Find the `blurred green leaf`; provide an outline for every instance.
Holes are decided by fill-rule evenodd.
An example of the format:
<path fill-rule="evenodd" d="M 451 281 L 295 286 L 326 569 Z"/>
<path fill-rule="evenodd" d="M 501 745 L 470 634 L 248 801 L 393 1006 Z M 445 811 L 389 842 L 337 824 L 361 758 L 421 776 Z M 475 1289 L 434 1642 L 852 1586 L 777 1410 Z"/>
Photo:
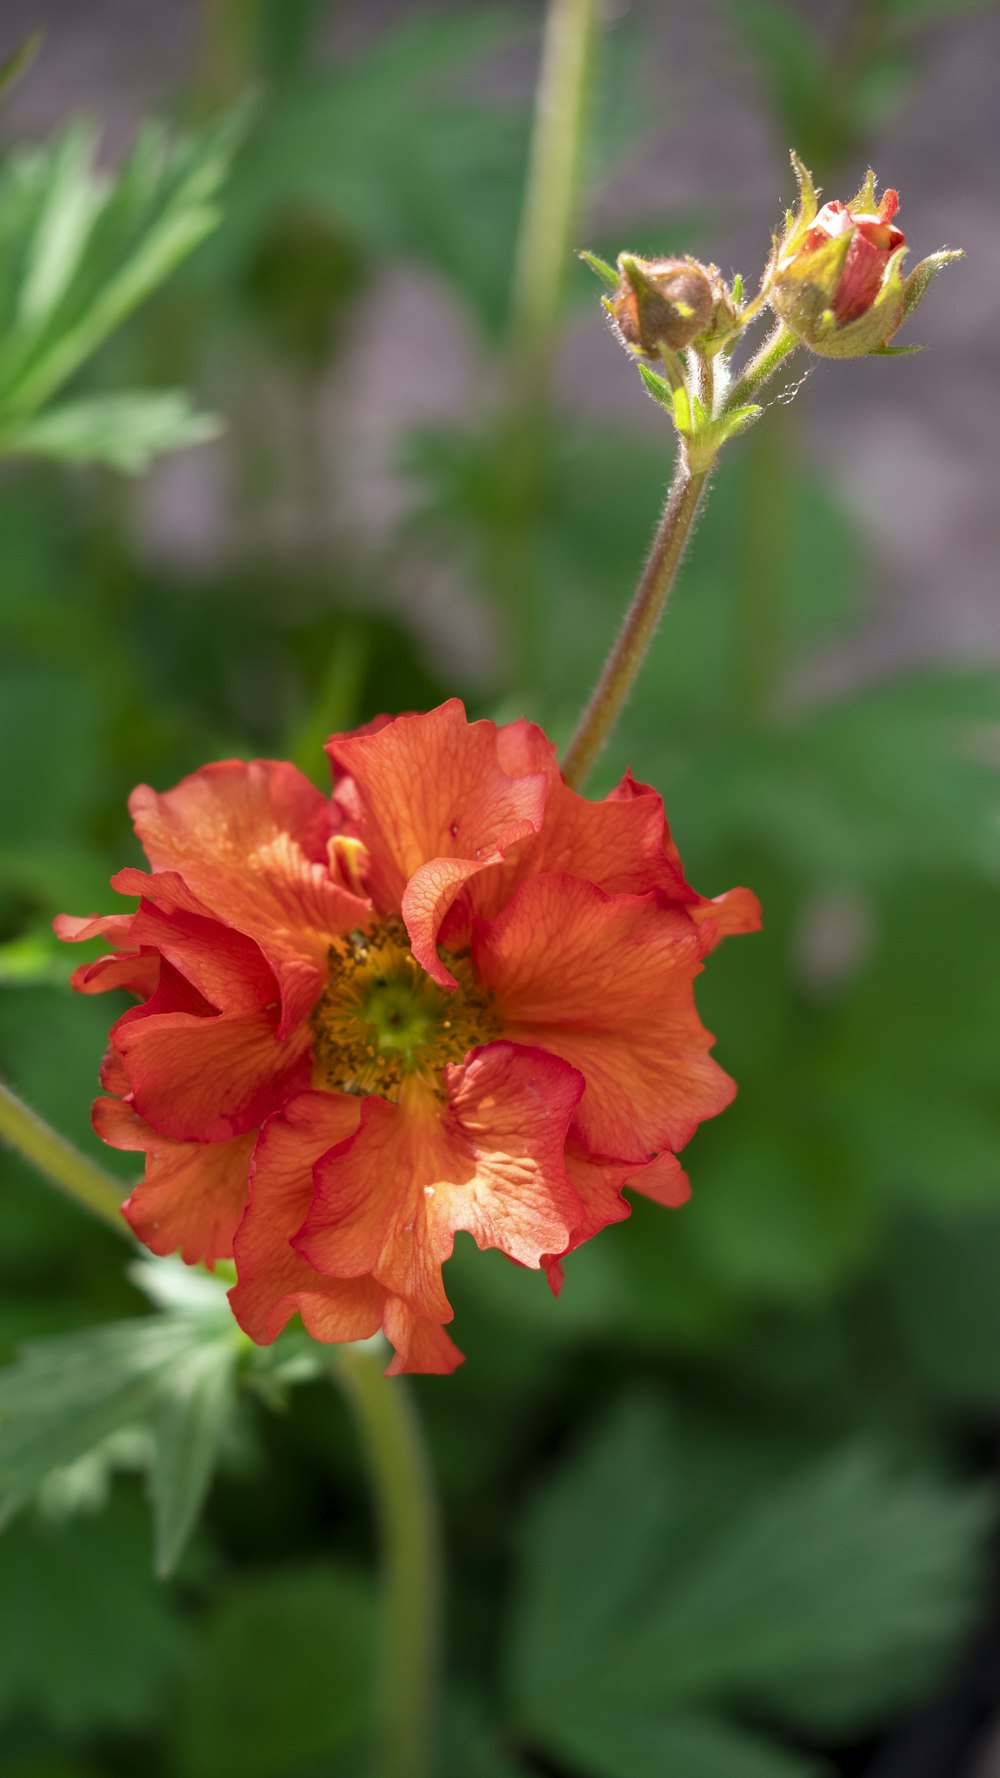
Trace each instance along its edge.
<path fill-rule="evenodd" d="M 911 1211 L 897 1220 L 874 1285 L 888 1305 L 897 1336 L 902 1340 L 909 1364 L 916 1367 L 922 1390 L 932 1390 L 934 1397 L 959 1407 L 979 1407 L 992 1415 L 1000 1396 L 1000 1201 L 991 1212 L 965 1215 Z"/>
<path fill-rule="evenodd" d="M 831 1768 L 809 1757 L 794 1753 L 711 1717 L 687 1711 L 668 1713 L 659 1720 L 638 1717 L 630 1711 L 609 1710 L 579 1701 L 571 1721 L 561 1724 L 560 1753 L 579 1762 L 579 1770 L 595 1778 L 637 1778 L 637 1774 L 683 1774 L 683 1778 L 819 1778 Z"/>
<path fill-rule="evenodd" d="M 148 126 L 118 176 L 109 182 L 94 171 L 95 134 L 88 125 L 74 125 L 56 145 L 14 153 L 0 172 L 0 434 L 37 411 L 218 222 L 216 198 L 244 123 L 241 114 L 172 148 L 160 127 Z"/>
<path fill-rule="evenodd" d="M 60 1735 L 141 1729 L 157 1717 L 181 1663 L 184 1637 L 167 1592 L 154 1581 L 144 1554 L 145 1526 L 131 1499 L 118 1498 L 113 1511 L 63 1528 L 26 1521 L 6 1537 L 0 1567 L 0 1618 L 4 1656 L 0 1666 L 0 1718 L 9 1721 L 16 1712 L 39 1712 Z"/>
<path fill-rule="evenodd" d="M 0 435 L 0 454 L 43 457 L 70 463 L 100 462 L 126 473 L 135 474 L 146 468 L 153 456 L 214 438 L 222 428 L 216 418 L 196 412 L 187 397 L 179 391 L 134 391 L 62 404 L 24 422 L 15 422 Z"/>
<path fill-rule="evenodd" d="M 588 1721 L 598 1741 L 590 1769 L 614 1778 L 621 1768 L 607 1763 L 614 1723 L 627 1718 L 650 1745 L 667 1736 L 674 1714 L 746 1710 L 824 1737 L 868 1727 L 926 1686 L 966 1625 L 976 1602 L 976 1566 L 987 1517 L 983 1497 L 912 1470 L 899 1476 L 875 1450 L 843 1450 L 797 1467 L 763 1487 L 732 1488 L 728 1513 L 706 1523 L 697 1469 L 690 1471 L 682 1437 L 666 1443 L 655 1408 L 640 1398 L 618 1411 L 542 1491 L 526 1527 L 512 1635 L 510 1681 L 519 1721 L 532 1739 L 582 1757 Z M 600 1550 L 600 1562 L 580 1560 L 586 1550 Z"/>
<path fill-rule="evenodd" d="M 248 1576 L 230 1585 L 195 1636 L 173 1732 L 173 1769 L 180 1778 L 287 1778 L 346 1755 L 360 1742 L 369 1719 L 375 1620 L 370 1588 L 360 1577 L 321 1562 L 308 1567 Z"/>

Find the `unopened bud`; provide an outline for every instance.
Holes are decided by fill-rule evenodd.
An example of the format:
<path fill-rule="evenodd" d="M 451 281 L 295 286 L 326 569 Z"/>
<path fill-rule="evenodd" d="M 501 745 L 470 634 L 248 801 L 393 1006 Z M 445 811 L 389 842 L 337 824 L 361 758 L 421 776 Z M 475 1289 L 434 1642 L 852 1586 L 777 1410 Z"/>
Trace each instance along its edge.
<path fill-rule="evenodd" d="M 617 291 L 605 300 L 608 311 L 625 343 L 650 358 L 659 358 L 663 349 L 673 352 L 683 349 L 710 327 L 715 309 L 715 294 L 709 274 L 697 261 L 686 259 L 647 260 L 624 252 L 616 261 L 621 280 Z"/>
<path fill-rule="evenodd" d="M 785 235 L 775 246 L 768 299 L 777 314 L 808 348 L 825 357 L 854 357 L 883 349 L 920 300 L 933 274 L 948 260 L 962 255 L 946 252 L 929 256 L 903 281 L 900 269 L 906 253 L 905 236 L 894 220 L 900 202 L 896 190 L 888 189 L 876 204 L 874 175 L 870 170 L 858 194 L 846 204 L 836 199 L 819 209 L 811 175 L 793 155 L 800 195 L 799 212 L 787 218 Z"/>

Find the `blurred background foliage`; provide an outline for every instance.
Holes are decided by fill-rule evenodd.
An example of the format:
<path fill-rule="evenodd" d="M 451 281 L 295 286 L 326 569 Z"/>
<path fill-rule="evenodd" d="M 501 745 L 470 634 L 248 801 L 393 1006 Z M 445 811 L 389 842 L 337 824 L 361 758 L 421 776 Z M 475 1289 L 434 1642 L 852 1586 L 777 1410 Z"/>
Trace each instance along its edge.
<path fill-rule="evenodd" d="M 761 895 L 765 931 L 713 957 L 699 1000 L 740 1096 L 688 1151 L 695 1196 L 680 1214 L 646 1205 L 572 1259 L 563 1296 L 461 1238 L 448 1276 L 466 1368 L 416 1385 L 444 1497 L 449 1565 L 449 1682 L 440 1770 L 448 1778 L 847 1778 L 987 1778 L 1000 1681 L 995 1540 L 1000 1373 L 998 666 L 956 653 L 887 675 L 864 665 L 823 691 L 821 667 L 877 606 L 879 554 L 835 491 L 801 424 L 812 388 L 728 451 L 662 634 L 600 772 L 603 790 L 628 762 L 663 791 L 691 878 L 708 893 L 745 881 Z M 670 441 L 642 406 L 600 413 L 572 399 L 586 367 L 521 388 L 509 308 L 541 7 L 396 4 L 367 19 L 359 0 L 207 0 L 187 81 L 165 106 L 185 140 L 147 130 L 103 187 L 94 127 L 69 118 L 57 138 L 7 143 L 0 182 L 0 983 L 0 1072 L 61 1129 L 96 1154 L 87 1119 L 109 1008 L 71 995 L 51 916 L 107 907 L 109 872 L 138 858 L 124 812 L 127 792 L 229 754 L 289 756 L 322 782 L 321 740 L 332 730 L 460 693 L 474 715 L 527 713 L 564 741 L 606 649 L 669 474 Z M 327 1383 L 309 1380 L 266 1415 L 243 1395 L 212 1436 L 221 1464 L 200 1526 L 168 1583 L 152 1578 L 153 1539 L 131 1446 L 56 1473 L 0 1544 L 0 1778 L 307 1778 L 364 1772 L 375 1606 L 365 1482 L 351 1423 Z M 713 27 L 744 74 L 773 150 L 775 197 L 789 190 L 783 147 L 793 141 L 830 191 L 853 187 L 890 114 L 919 113 L 928 68 L 985 10 L 935 0 L 860 0 L 846 6 L 719 0 Z M 3 1155 L 0 1345 L 9 1359 L 22 1343 L 144 1313 L 117 1244 Z M 675 9 L 633 7 L 605 31 L 590 98 L 581 245 L 711 253 L 716 218 L 700 204 L 621 203 L 662 106 L 649 32 Z M 396 291 L 391 336 L 379 333 L 378 401 L 391 413 L 431 306 L 474 371 L 468 400 L 392 434 L 392 474 L 366 496 L 374 420 L 354 403 L 371 317 L 387 284 Z M 42 1408 L 30 1358 L 0 1383 L 0 1510 L 14 1512 L 39 1478 L 4 1467 L 4 1416 Z M 156 1371 L 125 1327 L 107 1364 L 156 1446 Z M 179 1546 L 198 1484 L 174 1476 L 173 1521 L 158 1502 L 157 1549 Z M 596 298 L 585 273 L 566 266 L 566 331 Z M 87 1397 L 91 1443 L 116 1422 Z M 196 544 L 204 484 L 216 529 Z M 187 450 L 146 482 L 125 476 Z M 758 217 L 760 261 L 778 208 Z"/>

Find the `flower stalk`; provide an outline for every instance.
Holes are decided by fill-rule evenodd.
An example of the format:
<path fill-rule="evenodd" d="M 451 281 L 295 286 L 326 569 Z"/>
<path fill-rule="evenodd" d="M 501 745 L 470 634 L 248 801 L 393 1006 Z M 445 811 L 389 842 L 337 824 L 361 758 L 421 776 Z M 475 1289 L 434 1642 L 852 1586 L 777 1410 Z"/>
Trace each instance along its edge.
<path fill-rule="evenodd" d="M 380 1530 L 383 1578 L 383 1620 L 378 1644 L 382 1665 L 377 1700 L 375 1778 L 432 1778 L 440 1645 L 441 1585 L 440 1534 L 430 1466 L 417 1415 L 404 1380 L 383 1375 L 385 1350 L 381 1340 L 341 1347 L 332 1368 L 354 1416 L 369 1466 Z"/>
<path fill-rule="evenodd" d="M 572 788 L 581 789 L 620 713 L 650 644 L 685 549 L 708 478 L 708 470 L 691 473 L 682 449 L 663 513 L 642 574 L 622 626 L 562 762 L 563 775 Z"/>
<path fill-rule="evenodd" d="M 117 1179 L 83 1154 L 13 1093 L 4 1083 L 0 1082 L 0 1139 L 12 1147 L 53 1185 L 126 1239 L 132 1238 L 119 1208 L 125 1192 Z"/>

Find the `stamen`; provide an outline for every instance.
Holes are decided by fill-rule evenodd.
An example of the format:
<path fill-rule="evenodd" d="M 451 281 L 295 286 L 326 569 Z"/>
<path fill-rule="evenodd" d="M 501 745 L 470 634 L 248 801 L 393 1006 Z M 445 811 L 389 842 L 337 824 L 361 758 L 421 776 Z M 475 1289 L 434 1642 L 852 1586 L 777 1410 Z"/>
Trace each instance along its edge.
<path fill-rule="evenodd" d="M 352 934 L 330 946 L 328 985 L 311 1018 L 314 1035 L 314 1085 L 321 1088 L 398 1099 L 405 1079 L 416 1076 L 443 1095 L 439 1077 L 445 1065 L 462 1061 L 469 1050 L 499 1034 L 501 1027 L 490 997 L 477 980 L 468 953 L 447 954 L 446 963 L 458 984 L 455 990 L 442 989 L 413 958 L 404 924 L 394 919 Z"/>

